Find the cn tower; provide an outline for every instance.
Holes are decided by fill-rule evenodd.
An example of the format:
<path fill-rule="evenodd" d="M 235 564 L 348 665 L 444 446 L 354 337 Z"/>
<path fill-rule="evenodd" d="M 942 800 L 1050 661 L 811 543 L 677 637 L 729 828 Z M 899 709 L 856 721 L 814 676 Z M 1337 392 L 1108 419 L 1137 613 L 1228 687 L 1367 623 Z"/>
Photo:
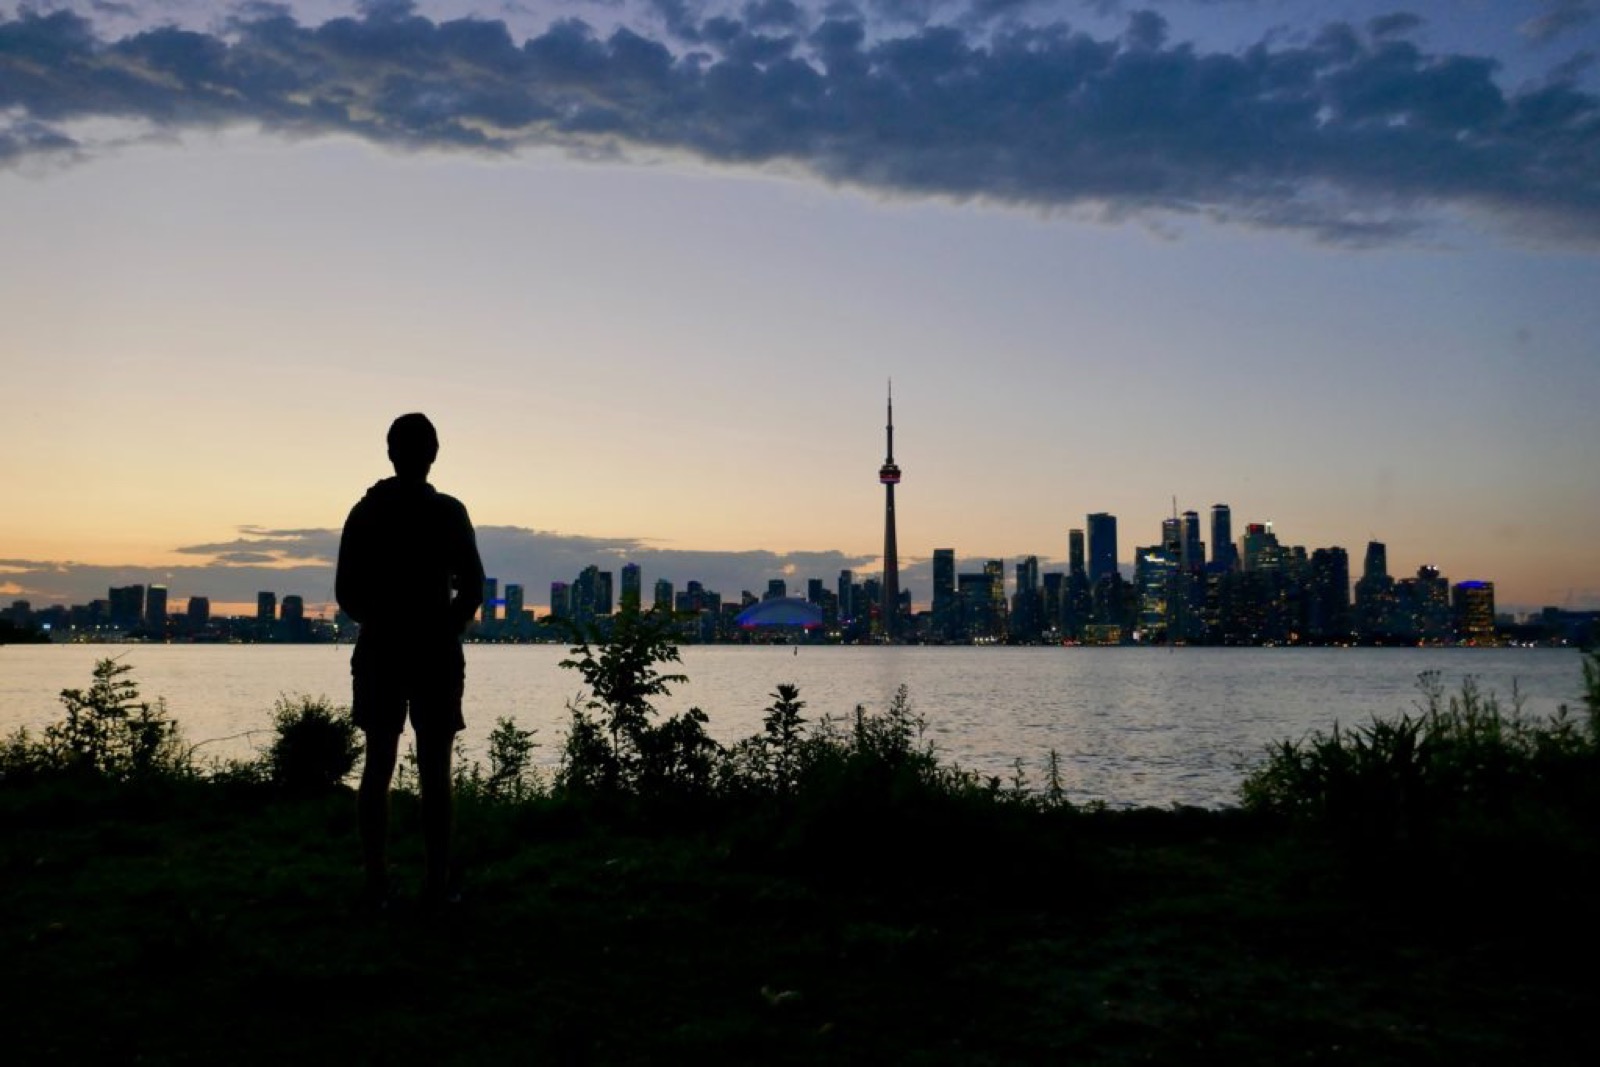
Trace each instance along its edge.
<path fill-rule="evenodd" d="M 895 485 L 900 481 L 901 473 L 893 458 L 892 379 L 888 388 L 887 453 L 879 475 L 886 492 L 882 597 L 880 612 L 884 639 L 893 642 L 898 636 L 898 612 L 899 604 L 898 567 L 894 496 Z"/>

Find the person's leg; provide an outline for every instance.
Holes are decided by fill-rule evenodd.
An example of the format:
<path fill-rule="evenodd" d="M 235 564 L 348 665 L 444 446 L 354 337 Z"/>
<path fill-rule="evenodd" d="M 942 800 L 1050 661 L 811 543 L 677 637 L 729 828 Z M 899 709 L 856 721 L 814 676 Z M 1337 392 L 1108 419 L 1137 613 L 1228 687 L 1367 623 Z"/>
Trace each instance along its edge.
<path fill-rule="evenodd" d="M 437 901 L 445 900 L 449 893 L 450 869 L 450 851 L 453 816 L 451 761 L 454 732 L 442 730 L 418 731 L 417 742 L 418 777 L 421 794 L 421 815 L 426 855 L 425 898 Z"/>
<path fill-rule="evenodd" d="M 387 874 L 386 847 L 388 832 L 389 790 L 398 752 L 399 734 L 383 730 L 367 730 L 364 765 L 358 791 L 358 813 L 368 894 L 381 901 L 387 893 Z"/>

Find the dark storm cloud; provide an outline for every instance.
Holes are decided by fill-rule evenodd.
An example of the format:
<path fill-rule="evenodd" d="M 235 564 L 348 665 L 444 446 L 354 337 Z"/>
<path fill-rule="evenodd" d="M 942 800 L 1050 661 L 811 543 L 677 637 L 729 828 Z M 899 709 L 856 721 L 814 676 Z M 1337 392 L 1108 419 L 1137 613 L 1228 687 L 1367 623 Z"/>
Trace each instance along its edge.
<path fill-rule="evenodd" d="M 0 586 L 12 590 L 11 597 L 30 600 L 36 608 L 55 603 L 79 604 L 106 597 L 110 587 L 132 584 L 165 584 L 176 601 L 198 594 L 217 602 L 253 602 L 259 590 L 301 595 L 315 605 L 332 601 L 339 532 L 335 528 L 283 530 L 244 526 L 237 540 L 178 547 L 177 552 L 198 558 L 193 565 L 150 567 L 93 565 L 60 561 L 0 560 Z M 551 581 L 571 582 L 589 564 L 612 571 L 618 583 L 624 563 L 639 564 L 648 600 L 657 579 L 665 578 L 681 591 L 691 579 L 735 602 L 744 589 L 761 594 L 770 578 L 788 578 L 791 590 L 803 592 L 806 579 L 821 578 L 833 589 L 840 570 L 864 568 L 872 559 L 833 551 L 779 553 L 759 550 L 730 552 L 677 550 L 640 538 L 598 538 L 503 526 L 479 526 L 476 535 L 487 573 L 502 582 L 524 584 L 528 604 L 546 602 Z"/>
<path fill-rule="evenodd" d="M 1540 85 L 1507 91 L 1491 58 L 1425 52 L 1406 36 L 1416 23 L 1397 15 L 1362 29 L 1336 22 L 1300 43 L 1263 42 L 1239 52 L 1206 52 L 1174 39 L 1158 14 L 1135 12 L 1117 37 L 1100 38 L 1062 26 L 1001 25 L 994 31 L 935 24 L 875 36 L 854 16 L 822 18 L 801 35 L 799 8 L 771 1 L 746 6 L 746 18 L 701 18 L 690 0 L 656 0 L 656 9 L 676 30 L 662 41 L 623 28 L 603 38 L 579 20 L 565 20 L 521 42 L 498 20 L 429 21 L 403 2 L 368 3 L 360 15 L 304 26 L 280 9 L 254 9 L 217 34 L 167 28 L 104 39 L 74 13 L 22 13 L 0 24 L 0 161 L 72 147 L 73 119 L 139 119 L 167 132 L 248 122 L 287 135 L 346 134 L 397 147 L 507 153 L 538 144 L 613 157 L 633 151 L 687 152 L 714 163 L 770 166 L 888 195 L 982 200 L 1047 209 L 1082 209 L 1109 218 L 1162 213 L 1196 214 L 1241 224 L 1305 230 L 1334 241 L 1381 242 L 1412 233 L 1433 207 L 1488 211 L 1532 234 L 1593 241 L 1600 235 L 1600 102 L 1559 71 Z"/>

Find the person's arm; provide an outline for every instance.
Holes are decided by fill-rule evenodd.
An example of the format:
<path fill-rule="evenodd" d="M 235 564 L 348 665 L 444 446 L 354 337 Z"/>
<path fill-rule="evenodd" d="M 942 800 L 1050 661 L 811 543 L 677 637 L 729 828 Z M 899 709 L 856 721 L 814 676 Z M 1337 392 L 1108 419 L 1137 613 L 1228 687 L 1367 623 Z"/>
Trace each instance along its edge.
<path fill-rule="evenodd" d="M 465 507 L 457 502 L 456 506 L 459 512 L 455 537 L 456 559 L 453 566 L 455 594 L 450 605 L 458 631 L 464 631 L 483 604 L 483 592 L 486 576 L 476 544 L 475 532 Z"/>
<path fill-rule="evenodd" d="M 369 582 L 366 577 L 369 568 L 361 542 L 360 525 L 357 509 L 352 509 L 343 528 L 336 566 L 335 595 L 339 608 L 359 624 L 367 617 Z"/>

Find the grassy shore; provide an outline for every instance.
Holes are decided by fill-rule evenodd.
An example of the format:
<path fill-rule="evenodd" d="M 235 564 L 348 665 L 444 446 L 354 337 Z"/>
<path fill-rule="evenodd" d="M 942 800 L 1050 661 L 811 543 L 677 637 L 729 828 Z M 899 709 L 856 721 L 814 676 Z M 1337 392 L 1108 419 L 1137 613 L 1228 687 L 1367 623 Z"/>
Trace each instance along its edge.
<path fill-rule="evenodd" d="M 883 1064 L 1589 1064 L 1599 1057 L 1596 902 L 1600 897 L 1600 660 L 1586 673 L 1590 718 L 1529 725 L 1470 687 L 1413 718 L 1284 744 L 1248 778 L 1238 810 L 1085 810 L 945 768 L 919 742 L 906 704 L 833 732 L 804 722 L 797 690 L 779 686 L 762 736 L 730 750 L 708 748 L 693 713 L 656 724 L 647 698 L 673 678 L 653 672 L 669 651 L 638 659 L 574 649 L 596 699 L 576 710 L 560 777 L 546 784 L 521 777 L 517 730 L 502 723 L 488 774 L 464 773 L 457 786 L 462 903 L 431 912 L 404 893 L 381 912 L 361 906 L 354 795 L 337 781 L 349 770 L 348 724 L 327 706 L 279 707 L 275 748 L 258 766 L 197 769 L 116 665 L 102 664 L 93 689 L 65 691 L 69 720 L 42 738 L 13 735 L 0 748 L 0 981 L 8 1062 L 226 1063 Z M 393 859 L 402 888 L 422 871 L 416 797 L 395 794 Z"/>
<path fill-rule="evenodd" d="M 11 1062 L 672 1063 L 1591 1063 L 1597 1053 L 1595 873 L 1581 849 L 1567 856 L 1499 854 L 1429 864 L 1392 853 L 1374 867 L 1246 814 L 1205 812 L 1049 813 L 995 807 L 987 816 L 815 828 L 814 840 L 793 840 L 725 814 L 717 825 L 595 815 L 535 802 L 512 812 L 461 811 L 467 897 L 444 915 L 425 914 L 403 899 L 382 915 L 358 910 L 354 800 L 343 793 L 288 801 L 265 789 L 192 782 L 140 790 L 37 787 L 0 791 L 4 1002 Z M 398 864 L 417 871 L 415 809 L 405 796 L 397 806 Z"/>

